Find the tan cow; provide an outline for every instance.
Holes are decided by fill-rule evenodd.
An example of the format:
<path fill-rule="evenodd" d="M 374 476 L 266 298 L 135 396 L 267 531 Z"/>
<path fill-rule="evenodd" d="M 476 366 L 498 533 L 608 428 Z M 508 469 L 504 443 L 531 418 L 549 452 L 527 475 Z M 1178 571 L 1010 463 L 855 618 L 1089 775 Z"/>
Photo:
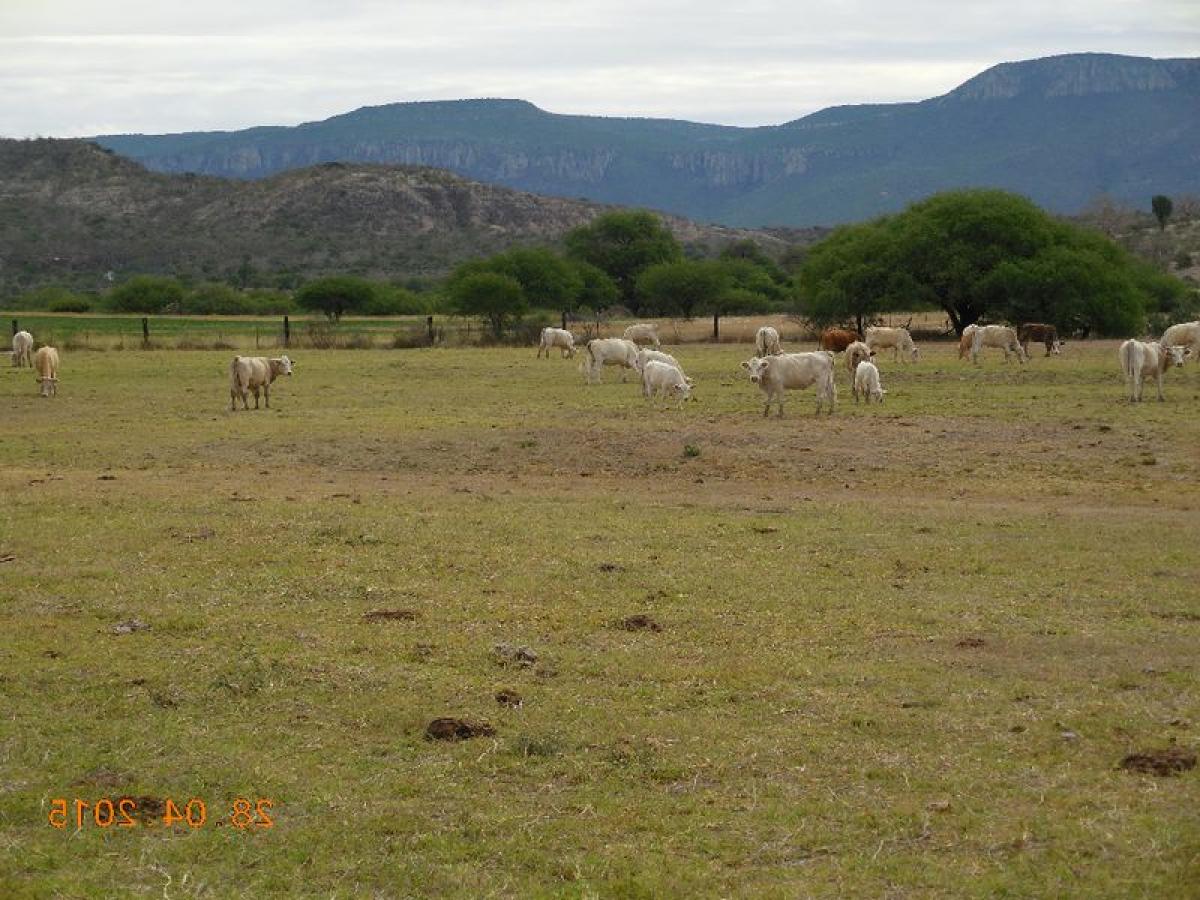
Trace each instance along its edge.
<path fill-rule="evenodd" d="M 876 352 L 886 349 L 894 349 L 894 361 L 898 361 L 902 351 L 915 362 L 919 357 L 919 350 L 915 345 L 909 331 L 905 328 L 895 328 L 879 326 L 875 326 L 865 329 L 865 342 L 871 350 Z"/>
<path fill-rule="evenodd" d="M 22 330 L 15 333 L 12 340 L 12 367 L 32 366 L 32 350 L 34 343 L 33 337 L 29 332 Z"/>
<path fill-rule="evenodd" d="M 883 397 L 886 392 L 881 386 L 880 377 L 878 369 L 871 361 L 861 361 L 855 370 L 852 390 L 856 404 L 859 400 L 860 393 L 863 397 L 865 403 L 869 404 L 872 399 L 879 403 L 883 403 Z"/>
<path fill-rule="evenodd" d="M 1199 361 L 1200 359 L 1200 321 L 1195 321 L 1173 325 L 1166 329 L 1160 339 L 1160 343 L 1164 346 L 1183 346 L 1189 348 Z"/>
<path fill-rule="evenodd" d="M 617 365 L 622 367 L 621 379 L 624 383 L 628 369 L 636 370 L 637 358 L 639 350 L 637 344 L 632 341 L 621 338 L 598 338 L 587 342 L 584 357 L 578 369 L 583 373 L 588 384 L 600 383 L 603 365 Z"/>
<path fill-rule="evenodd" d="M 756 353 L 760 357 L 771 355 L 777 355 L 782 353 L 779 331 L 771 326 L 762 326 L 756 331 L 755 340 Z"/>
<path fill-rule="evenodd" d="M 661 346 L 660 340 L 657 334 L 657 325 L 648 323 L 637 323 L 627 327 L 623 334 L 623 339 L 639 344 L 652 344 L 658 350 Z"/>
<path fill-rule="evenodd" d="M 641 371 L 643 394 L 648 401 L 660 395 L 665 403 L 670 396 L 677 396 L 680 408 L 685 401 L 691 398 L 692 383 L 678 367 L 658 360 L 648 360 Z"/>
<path fill-rule="evenodd" d="M 817 402 L 816 411 L 819 415 L 824 404 L 828 404 L 830 415 L 834 412 L 836 400 L 836 387 L 833 375 L 833 353 L 825 351 L 786 354 L 764 357 L 754 357 L 740 365 L 749 372 L 751 382 L 757 384 L 766 395 L 763 417 L 769 415 L 770 405 L 774 402 L 778 404 L 778 416 L 782 418 L 784 393 L 788 389 L 803 389 L 815 385 Z"/>
<path fill-rule="evenodd" d="M 1143 381 L 1147 377 L 1154 377 L 1156 381 L 1158 400 L 1163 401 L 1162 383 L 1165 370 L 1173 365 L 1177 367 L 1183 366 L 1185 359 L 1192 353 L 1191 349 L 1180 346 L 1164 346 L 1159 342 L 1143 342 L 1131 339 L 1124 342 L 1119 349 L 1119 357 L 1123 373 L 1130 391 L 1130 402 L 1140 402 L 1142 398 Z"/>
<path fill-rule="evenodd" d="M 997 325 L 985 325 L 977 328 L 972 337 L 971 354 L 971 361 L 976 364 L 980 352 L 986 347 L 1001 348 L 1004 353 L 1004 361 L 1008 362 L 1010 353 L 1015 353 L 1019 361 L 1023 364 L 1027 361 L 1024 349 L 1018 340 L 1016 332 L 1012 327 Z"/>
<path fill-rule="evenodd" d="M 845 362 L 852 381 L 859 362 L 871 360 L 876 354 L 863 342 L 859 341 L 854 341 L 845 348 Z"/>
<path fill-rule="evenodd" d="M 259 408 L 260 389 L 264 398 L 266 408 L 270 408 L 269 403 L 269 387 L 279 375 L 292 376 L 294 363 L 286 355 L 279 358 L 251 357 L 235 356 L 230 365 L 231 387 L 231 411 L 236 410 L 236 402 L 240 397 L 244 409 L 248 409 L 248 393 L 253 392 L 255 399 L 255 409 Z"/>
<path fill-rule="evenodd" d="M 59 362 L 59 354 L 55 347 L 43 346 L 37 350 L 33 357 L 33 364 L 36 374 L 36 380 L 42 397 L 51 397 L 56 396 L 57 390 Z"/>
<path fill-rule="evenodd" d="M 541 330 L 539 347 L 537 356 L 540 358 L 544 352 L 548 360 L 551 348 L 558 347 L 562 358 L 575 357 L 576 350 L 573 335 L 568 330 L 552 327 L 546 327 Z"/>
<path fill-rule="evenodd" d="M 965 327 L 960 338 L 958 357 L 960 360 L 968 357 L 971 351 L 974 335 L 980 326 L 972 324 Z"/>

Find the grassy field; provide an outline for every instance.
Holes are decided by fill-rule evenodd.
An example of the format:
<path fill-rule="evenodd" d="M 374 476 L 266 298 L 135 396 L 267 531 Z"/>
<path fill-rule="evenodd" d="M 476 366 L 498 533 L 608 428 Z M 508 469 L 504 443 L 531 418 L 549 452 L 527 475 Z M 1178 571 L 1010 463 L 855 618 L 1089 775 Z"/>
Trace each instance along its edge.
<path fill-rule="evenodd" d="M 1200 367 L 1169 372 L 1166 403 L 1125 404 L 1112 343 L 1071 344 L 1061 359 L 961 364 L 949 345 L 927 347 L 919 364 L 881 363 L 887 404 L 856 408 L 840 370 L 838 414 L 814 419 L 811 391 L 791 397 L 784 419 L 762 419 L 759 392 L 737 373 L 747 347 L 681 347 L 699 399 L 682 410 L 646 407 L 633 383 L 585 387 L 572 361 L 534 359 L 534 350 L 296 352 L 296 375 L 275 386 L 271 411 L 228 413 L 227 352 L 63 353 L 59 397 L 43 401 L 28 370 L 0 369 L 4 414 L 0 462 L 0 897 L 400 897 L 1197 896 L 1200 882 L 1200 769 L 1163 779 L 1118 768 L 1127 753 L 1200 745 Z M 76 826 L 74 802 L 129 797 L 155 816 L 133 827 Z M 453 743 L 426 739 L 426 725 L 443 715 L 488 722 L 495 733 Z M 228 820 L 235 798 L 271 800 L 272 827 L 235 828 Z M 163 826 L 159 803 L 205 801 L 205 824 Z M 534 651 L 527 666 L 495 650 L 499 643 Z M 49 825 L 56 798 L 69 803 L 67 828 Z M 500 690 L 520 694 L 519 707 L 496 702 Z"/>

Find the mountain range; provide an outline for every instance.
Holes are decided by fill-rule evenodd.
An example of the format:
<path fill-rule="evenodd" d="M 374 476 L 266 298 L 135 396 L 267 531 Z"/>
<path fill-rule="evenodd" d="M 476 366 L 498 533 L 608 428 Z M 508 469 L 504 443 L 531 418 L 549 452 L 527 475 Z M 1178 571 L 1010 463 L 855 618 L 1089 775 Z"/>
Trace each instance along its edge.
<path fill-rule="evenodd" d="M 672 120 L 558 115 L 517 99 L 403 103 L 366 107 L 322 121 L 290 127 L 260 127 L 231 132 L 100 136 L 94 140 L 157 171 L 258 179 L 291 169 L 332 161 L 416 165 L 446 169 L 474 180 L 541 194 L 657 209 L 693 219 L 746 227 L 831 225 L 894 211 L 939 190 L 968 186 L 997 187 L 1022 193 L 1052 211 L 1071 215 L 1102 196 L 1143 209 L 1153 194 L 1200 194 L 1200 59 L 1156 59 L 1106 54 L 1075 54 L 996 65 L 942 96 L 918 102 L 834 107 L 776 126 L 744 128 Z"/>

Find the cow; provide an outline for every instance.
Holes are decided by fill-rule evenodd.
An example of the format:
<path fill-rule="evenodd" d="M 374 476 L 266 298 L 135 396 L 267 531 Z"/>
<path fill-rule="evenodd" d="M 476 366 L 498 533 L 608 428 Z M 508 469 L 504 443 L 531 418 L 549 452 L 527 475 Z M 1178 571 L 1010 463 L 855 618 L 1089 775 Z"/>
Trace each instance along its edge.
<path fill-rule="evenodd" d="M 871 361 L 864 361 L 859 363 L 855 371 L 852 389 L 856 404 L 861 393 L 865 403 L 869 404 L 872 399 L 879 403 L 883 403 L 883 397 L 886 392 L 881 386 L 879 372 L 876 366 Z"/>
<path fill-rule="evenodd" d="M 1194 321 L 1170 326 L 1163 334 L 1160 339 L 1160 343 L 1164 346 L 1183 346 L 1189 348 L 1196 357 L 1200 360 L 1200 321 Z"/>
<path fill-rule="evenodd" d="M 658 360 L 648 360 L 641 371 L 643 394 L 648 401 L 657 396 L 662 396 L 664 404 L 672 393 L 678 398 L 680 409 L 686 400 L 691 399 L 691 380 L 686 378 L 678 367 Z"/>
<path fill-rule="evenodd" d="M 758 329 L 755 336 L 756 356 L 763 357 L 770 355 L 778 355 L 783 353 L 780 342 L 780 336 L 778 330 L 771 326 L 763 326 Z"/>
<path fill-rule="evenodd" d="M 1008 326 L 996 325 L 985 325 L 977 328 L 972 337 L 971 354 L 971 361 L 976 364 L 980 353 L 985 346 L 1003 349 L 1005 362 L 1008 362 L 1010 353 L 1015 353 L 1022 364 L 1026 363 L 1026 355 L 1014 329 Z"/>
<path fill-rule="evenodd" d="M 22 330 L 15 333 L 12 340 L 12 367 L 33 366 L 32 357 L 32 351 L 34 343 L 32 335 L 26 331 Z"/>
<path fill-rule="evenodd" d="M 818 351 L 763 357 L 754 357 L 740 365 L 749 372 L 751 382 L 757 384 L 766 395 L 766 402 L 763 416 L 767 417 L 772 401 L 778 403 L 778 416 L 782 418 L 784 392 L 788 389 L 802 389 L 812 386 L 816 388 L 817 407 L 816 411 L 819 416 L 823 404 L 828 404 L 830 415 L 834 412 L 836 400 L 836 387 L 833 375 L 833 354 L 825 351 Z"/>
<path fill-rule="evenodd" d="M 51 397 L 56 396 L 57 390 L 59 362 L 59 355 L 56 348 L 49 346 L 43 346 L 37 350 L 33 357 L 33 367 L 36 373 L 36 380 L 40 387 L 40 397 Z"/>
<path fill-rule="evenodd" d="M 637 352 L 634 364 L 635 370 L 640 373 L 643 371 L 646 364 L 651 361 L 658 361 L 673 366 L 682 372 L 682 368 L 678 361 L 671 354 L 661 351 L 643 348 Z"/>
<path fill-rule="evenodd" d="M 861 337 L 857 332 L 844 329 L 831 328 L 823 331 L 819 337 L 819 349 L 842 353 L 852 343 L 861 341 Z"/>
<path fill-rule="evenodd" d="M 270 408 L 269 401 L 269 387 L 279 375 L 286 375 L 290 377 L 293 373 L 293 362 L 285 355 L 279 358 L 251 357 L 235 356 L 230 365 L 231 389 L 231 412 L 236 410 L 236 402 L 240 397 L 244 409 L 248 410 L 248 393 L 253 392 L 255 399 L 255 409 L 259 408 L 260 389 L 263 395 L 266 408 Z"/>
<path fill-rule="evenodd" d="M 908 354 L 914 362 L 919 358 L 919 350 L 915 345 L 909 332 L 906 328 L 895 328 L 875 326 L 865 329 L 865 342 L 871 350 L 877 352 L 882 349 L 894 349 L 894 360 L 899 361 L 901 351 Z"/>
<path fill-rule="evenodd" d="M 1059 339 L 1056 327 L 1050 324 L 1036 323 L 1024 323 L 1017 328 L 1017 337 L 1028 359 L 1029 353 L 1029 345 L 1031 341 L 1043 343 L 1046 349 L 1045 356 L 1060 355 L 1063 342 Z"/>
<path fill-rule="evenodd" d="M 639 350 L 637 344 L 632 341 L 621 338 L 598 338 L 587 342 L 585 356 L 579 367 L 584 374 L 588 384 L 601 382 L 602 369 L 603 365 L 618 365 L 623 367 L 621 379 L 624 383 L 627 369 L 636 369 L 636 361 Z"/>
<path fill-rule="evenodd" d="M 1164 346 L 1159 342 L 1143 342 L 1131 339 L 1121 344 L 1119 351 L 1119 357 L 1123 373 L 1130 391 L 1130 402 L 1140 402 L 1142 398 L 1143 379 L 1152 375 L 1156 380 L 1158 400 L 1163 402 L 1162 383 L 1165 370 L 1172 365 L 1179 367 L 1183 365 L 1186 358 L 1192 354 L 1192 349 L 1181 346 Z"/>
<path fill-rule="evenodd" d="M 540 358 L 544 352 L 548 360 L 551 348 L 558 347 L 562 358 L 570 358 L 575 356 L 576 352 L 573 335 L 569 331 L 559 328 L 547 327 L 542 329 L 540 336 L 540 342 L 537 356 Z"/>
<path fill-rule="evenodd" d="M 623 334 L 623 339 L 639 344 L 643 343 L 652 344 L 658 350 L 661 346 L 660 340 L 657 334 L 657 328 L 656 324 L 638 323 L 627 327 Z"/>
<path fill-rule="evenodd" d="M 973 337 L 979 326 L 975 324 L 971 324 L 966 326 L 963 330 L 960 339 L 958 353 L 958 357 L 960 360 L 968 357 L 970 353 L 973 342 Z"/>
<path fill-rule="evenodd" d="M 856 370 L 859 363 L 865 360 L 869 360 L 875 356 L 875 353 L 864 343 L 860 341 L 854 341 L 845 348 L 845 362 L 852 381 Z"/>

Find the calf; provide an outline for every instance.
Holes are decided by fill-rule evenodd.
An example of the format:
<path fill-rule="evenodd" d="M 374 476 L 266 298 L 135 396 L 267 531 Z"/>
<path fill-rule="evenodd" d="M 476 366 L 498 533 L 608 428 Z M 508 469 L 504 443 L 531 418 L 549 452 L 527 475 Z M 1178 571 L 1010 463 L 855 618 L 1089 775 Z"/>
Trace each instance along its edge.
<path fill-rule="evenodd" d="M 1003 349 L 1005 362 L 1008 362 L 1010 352 L 1015 353 L 1022 364 L 1026 363 L 1026 353 L 1018 340 L 1015 330 L 1008 326 L 996 325 L 985 325 L 977 328 L 972 337 L 971 354 L 972 363 L 977 363 L 979 354 L 983 348 L 990 347 Z"/>
<path fill-rule="evenodd" d="M 36 380 L 40 387 L 39 389 L 41 397 L 51 397 L 56 396 L 57 390 L 59 362 L 59 355 L 55 347 L 43 346 L 37 350 L 33 357 L 33 364 L 36 374 Z"/>
<path fill-rule="evenodd" d="M 777 355 L 782 353 L 779 331 L 771 326 L 763 326 L 757 330 L 755 340 L 756 354 L 760 357 L 771 355 Z"/>
<path fill-rule="evenodd" d="M 884 349 L 893 349 L 895 362 L 899 360 L 901 352 L 906 353 L 915 362 L 919 357 L 919 350 L 915 346 L 910 333 L 906 328 L 895 328 L 876 326 L 866 328 L 865 342 L 871 350 L 877 352 Z"/>
<path fill-rule="evenodd" d="M 1060 355 L 1062 343 L 1059 338 L 1056 327 L 1050 324 L 1036 323 L 1023 323 L 1017 330 L 1017 337 L 1028 359 L 1029 353 L 1029 342 L 1034 341 L 1043 343 L 1046 349 L 1045 356 Z"/>
<path fill-rule="evenodd" d="M 856 404 L 861 392 L 867 405 L 873 399 L 878 403 L 883 403 L 883 396 L 886 392 L 881 387 L 879 372 L 876 366 L 870 361 L 859 362 L 854 374 L 853 391 Z"/>
<path fill-rule="evenodd" d="M 609 338 L 605 339 L 593 339 L 587 343 L 584 358 L 580 365 L 580 371 L 584 373 L 588 384 L 601 382 L 602 367 L 606 365 L 617 365 L 622 367 L 621 381 L 625 382 L 626 370 L 635 369 L 639 350 L 637 345 L 632 341 L 621 338 Z"/>
<path fill-rule="evenodd" d="M 678 367 L 658 360 L 651 360 L 646 362 L 641 371 L 642 378 L 643 394 L 648 400 L 660 395 L 665 403 L 670 395 L 677 396 L 680 408 L 685 401 L 691 398 L 691 382 Z"/>
<path fill-rule="evenodd" d="M 958 357 L 960 360 L 969 356 L 973 342 L 973 336 L 980 326 L 972 324 L 964 328 L 960 338 L 958 353 Z"/>
<path fill-rule="evenodd" d="M 1154 377 L 1156 381 L 1158 400 L 1163 401 L 1162 383 L 1165 370 L 1172 365 L 1179 367 L 1183 365 L 1186 358 L 1192 354 L 1191 349 L 1180 346 L 1164 346 L 1159 342 L 1143 342 L 1131 339 L 1124 342 L 1119 349 L 1120 364 L 1130 392 L 1130 402 L 1140 402 L 1142 398 L 1143 381 L 1147 377 Z"/>
<path fill-rule="evenodd" d="M 749 372 L 751 382 L 757 384 L 766 396 L 764 417 L 769 414 L 770 405 L 775 401 L 778 405 L 778 416 L 782 418 L 784 392 L 788 389 L 803 389 L 815 385 L 817 401 L 816 411 L 819 416 L 823 404 L 828 404 L 830 415 L 834 412 L 836 397 L 836 388 L 833 375 L 833 354 L 825 351 L 807 352 L 764 357 L 755 357 L 740 364 Z"/>
<path fill-rule="evenodd" d="M 236 410 L 236 402 L 240 397 L 244 409 L 248 409 L 248 393 L 253 392 L 255 399 L 255 409 L 259 408 L 260 389 L 263 395 L 266 408 L 269 408 L 269 387 L 280 374 L 290 376 L 293 372 L 293 363 L 286 355 L 279 358 L 251 357 L 235 356 L 230 365 L 231 389 L 231 411 Z"/>
<path fill-rule="evenodd" d="M 657 350 L 661 345 L 657 332 L 657 326 L 649 323 L 637 323 L 627 327 L 623 334 L 623 339 L 639 344 L 643 343 L 652 344 Z"/>
<path fill-rule="evenodd" d="M 823 331 L 819 337 L 819 349 L 842 353 L 850 345 L 861 340 L 861 336 L 857 332 L 844 329 L 829 328 Z"/>
<path fill-rule="evenodd" d="M 855 341 L 847 346 L 845 352 L 845 362 L 852 381 L 856 370 L 859 363 L 865 360 L 871 360 L 876 354 L 866 344 L 860 341 Z"/>
<path fill-rule="evenodd" d="M 12 340 L 12 367 L 32 366 L 32 350 L 34 343 L 32 335 L 26 331 L 22 330 L 15 333 Z"/>
<path fill-rule="evenodd" d="M 651 361 L 658 361 L 674 367 L 678 369 L 682 372 L 682 368 L 678 361 L 670 354 L 660 351 L 649 349 L 641 349 L 637 352 L 634 364 L 635 370 L 640 373 L 643 371 L 646 364 Z"/>
<path fill-rule="evenodd" d="M 551 348 L 556 347 L 560 348 L 560 357 L 565 358 L 574 357 L 576 352 L 573 335 L 569 331 L 559 328 L 547 327 L 542 329 L 540 336 L 540 342 L 537 356 L 540 358 L 544 352 L 548 360 Z"/>

